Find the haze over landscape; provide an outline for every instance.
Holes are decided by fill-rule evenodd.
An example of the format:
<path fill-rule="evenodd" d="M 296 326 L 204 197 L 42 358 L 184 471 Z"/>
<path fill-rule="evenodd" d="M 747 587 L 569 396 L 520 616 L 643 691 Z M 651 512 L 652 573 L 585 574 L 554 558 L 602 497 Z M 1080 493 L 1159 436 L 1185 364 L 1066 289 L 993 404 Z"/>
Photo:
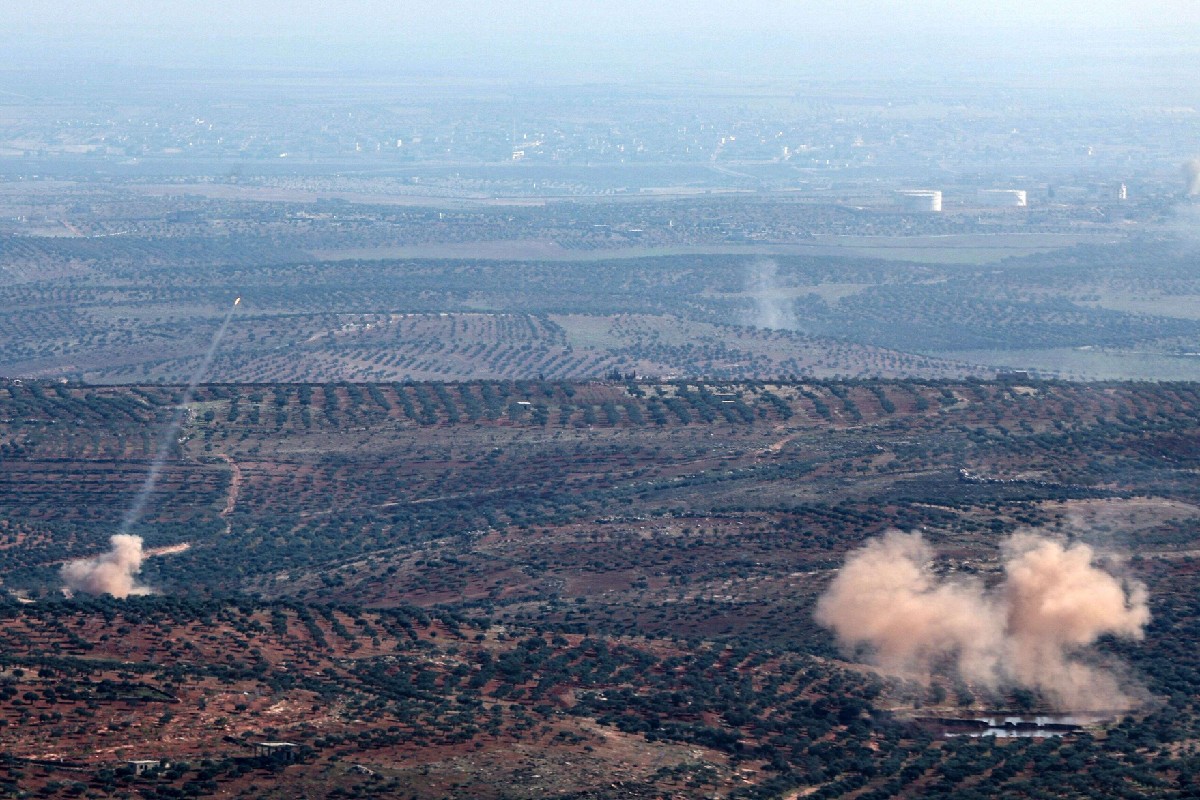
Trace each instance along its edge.
<path fill-rule="evenodd" d="M 0 9 L 11 66 L 98 62 L 149 67 L 308 68 L 331 71 L 368 67 L 398 70 L 427 76 L 488 78 L 547 84 L 595 80 L 754 79 L 965 80 L 1103 89 L 1169 85 L 1173 90 L 1192 90 L 1200 13 L 1188 0 L 1159 0 L 1138 4 L 1117 0 L 1054 0 L 1043 3 L 857 0 L 834 5 L 755 0 L 740 3 L 684 2 L 637 3 L 627 0 L 599 4 L 570 0 L 538 0 L 507 8 L 486 0 L 392 3 L 381 0 L 353 0 L 337 4 L 272 0 L 222 5 L 166 0 L 120 0 L 96 6 L 55 0 L 33 0 Z"/>
<path fill-rule="evenodd" d="M 170 0 L 36 1 L 0 6 L 0 739 L 0 796 L 126 798 L 984 798 L 1200 797 L 1200 113 L 1200 7 L 1190 2 L 664 2 L 255 2 L 224 6 Z"/>

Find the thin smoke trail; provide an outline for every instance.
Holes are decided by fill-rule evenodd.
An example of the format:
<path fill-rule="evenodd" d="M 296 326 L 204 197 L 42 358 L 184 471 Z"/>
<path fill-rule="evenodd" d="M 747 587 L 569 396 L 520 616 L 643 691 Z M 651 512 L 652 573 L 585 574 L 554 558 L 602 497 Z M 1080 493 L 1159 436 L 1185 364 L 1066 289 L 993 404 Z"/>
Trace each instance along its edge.
<path fill-rule="evenodd" d="M 240 301 L 239 297 L 227 313 L 212 340 L 203 360 L 193 373 L 181 401 L 172 418 L 171 424 L 165 429 L 160 437 L 154 459 L 139 492 L 125 515 L 119 528 L 118 535 L 126 535 L 140 518 L 156 486 L 172 444 L 180 429 L 197 386 L 207 372 L 230 323 L 233 314 Z"/>

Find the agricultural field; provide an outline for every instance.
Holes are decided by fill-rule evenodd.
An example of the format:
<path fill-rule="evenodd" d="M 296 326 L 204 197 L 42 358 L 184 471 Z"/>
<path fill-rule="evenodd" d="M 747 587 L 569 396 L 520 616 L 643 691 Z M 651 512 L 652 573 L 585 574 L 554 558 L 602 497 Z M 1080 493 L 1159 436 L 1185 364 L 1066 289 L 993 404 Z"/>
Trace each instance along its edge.
<path fill-rule="evenodd" d="M 878 197 L 857 200 L 774 191 L 736 194 L 499 200 L 495 198 L 422 195 L 423 178 L 256 176 L 199 179 L 11 180 L 0 186 L 0 377 L 57 379 L 106 384 L 187 383 L 198 369 L 231 302 L 242 297 L 233 327 L 203 378 L 217 382 L 383 382 L 413 380 L 596 379 L 617 372 L 655 379 L 896 378 L 949 379 L 1031 368 L 1046 378 L 1186 380 L 1200 379 L 1200 320 L 1190 299 L 1200 297 L 1189 239 L 1191 204 L 1149 198 L 1137 205 L 1095 207 L 1048 203 L 1034 209 L 956 208 L 941 214 L 907 214 Z"/>
<path fill-rule="evenodd" d="M 539 24 L 534 48 L 505 48 L 525 19 L 469 20 L 465 49 L 420 9 L 361 17 L 332 4 L 277 20 L 251 3 L 233 10 L 247 24 L 190 39 L 169 12 L 148 27 L 114 7 L 26 27 L 18 21 L 0 86 L 0 799 L 181 800 L 185 798 L 475 800 L 1065 800 L 1200 799 L 1200 170 L 1191 40 L 1162 20 L 1138 27 L 1038 12 L 1043 30 L 979 17 L 988 31 L 1022 31 L 1021 57 L 1003 40 L 973 42 L 969 18 L 868 26 L 889 40 L 847 61 L 822 54 L 868 40 L 821 12 L 790 45 L 784 13 L 753 48 L 753 10 L 739 8 L 686 67 L 670 64 L 713 14 L 664 14 L 611 42 Z M 152 64 L 179 28 L 170 68 L 118 66 L 131 56 Z M 615 82 L 584 62 L 637 69 L 656 66 Z M 283 55 L 313 57 L 316 70 L 269 66 Z M 115 39 L 114 63 L 87 67 Z M 238 68 L 203 65 L 222 51 Z M 319 17 L 322 45 L 303 33 Z"/>
<path fill-rule="evenodd" d="M 1077 383 L 1024 379 L 708 381 L 574 380 L 202 384 L 190 396 L 174 385 L 89 386 L 33 381 L 0 385 L 0 614 L 0 779 L 7 791 L 103 797 L 281 796 L 522 797 L 984 797 L 1190 796 L 1196 792 L 1200 618 L 1196 564 L 1200 518 L 1200 396 L 1194 383 Z M 1146 592 L 1150 619 L 1140 640 L 1105 635 L 1086 656 L 1091 665 L 1115 665 L 1131 701 L 1057 737 L 946 737 L 930 719 L 1061 711 L 1050 694 L 965 680 L 942 666 L 930 676 L 900 675 L 866 662 L 814 619 L 814 610 L 849 555 L 890 530 L 919 531 L 937 552 L 936 574 L 999 581 L 1003 540 L 1022 530 L 1092 547 Z M 167 454 L 140 517 L 128 527 L 146 545 L 133 592 L 125 599 L 63 591 L 62 563 L 103 555 L 160 452 Z M 256 757 L 252 746 L 266 740 L 296 744 L 296 763 Z M 124 765 L 139 758 L 171 762 L 139 776 Z"/>
<path fill-rule="evenodd" d="M 205 376 L 208 380 L 251 383 L 292 382 L 517 379 L 596 379 L 616 371 L 654 378 L 692 377 L 731 380 L 992 376 L 1003 370 L 1034 369 L 1044 378 L 1189 380 L 1200 376 L 1200 320 L 1184 299 L 1200 295 L 1190 249 L 1178 243 L 1086 244 L 989 263 L 936 264 L 849 255 L 701 253 L 566 260 L 474 257 L 319 260 L 289 238 L 197 237 L 132 238 L 0 237 L 0 265 L 13 279 L 0 286 L 0 376 L 112 383 L 185 383 L 195 373 L 234 298 L 242 297 L 233 325 Z"/>

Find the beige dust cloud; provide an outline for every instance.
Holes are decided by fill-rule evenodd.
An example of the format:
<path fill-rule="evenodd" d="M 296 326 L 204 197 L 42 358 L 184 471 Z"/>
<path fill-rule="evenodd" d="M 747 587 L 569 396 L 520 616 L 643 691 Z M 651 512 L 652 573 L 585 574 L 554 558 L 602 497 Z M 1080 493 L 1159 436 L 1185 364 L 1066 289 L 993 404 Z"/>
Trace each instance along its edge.
<path fill-rule="evenodd" d="M 1113 667 L 1098 667 L 1084 660 L 1088 649 L 1103 634 L 1140 639 L 1149 618 L 1147 591 L 1140 583 L 1119 578 L 1097 565 L 1095 551 L 1086 544 L 1070 544 L 1033 533 L 1017 533 L 1002 545 L 1005 579 L 991 589 L 975 578 L 942 578 L 928 566 L 935 554 L 919 534 L 891 532 L 853 552 L 817 604 L 816 621 L 834 631 L 841 645 L 851 651 L 867 649 L 872 660 L 887 671 L 910 677 L 927 677 L 935 666 L 952 661 L 961 677 L 989 688 L 1022 687 L 1039 691 L 1059 707 L 1072 710 L 1129 708 L 1134 702 Z"/>
<path fill-rule="evenodd" d="M 142 536 L 119 534 L 110 537 L 111 550 L 96 557 L 67 562 L 62 567 L 60 573 L 65 586 L 72 591 L 94 595 L 109 594 L 117 598 L 153 593 L 151 589 L 138 583 L 135 576 L 140 572 L 144 557 Z"/>

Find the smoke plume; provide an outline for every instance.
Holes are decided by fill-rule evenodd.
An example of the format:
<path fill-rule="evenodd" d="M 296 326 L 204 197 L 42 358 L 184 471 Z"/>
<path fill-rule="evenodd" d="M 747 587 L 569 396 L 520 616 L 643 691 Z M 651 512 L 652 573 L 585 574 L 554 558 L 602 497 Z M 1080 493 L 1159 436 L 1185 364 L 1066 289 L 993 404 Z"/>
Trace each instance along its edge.
<path fill-rule="evenodd" d="M 118 534 L 110 538 L 111 550 L 97 557 L 66 562 L 61 569 L 61 577 L 68 589 L 93 595 L 109 594 L 117 598 L 125 598 L 131 595 L 151 594 L 150 588 L 138 583 L 135 576 L 139 573 L 144 559 L 142 537 L 134 535 Z"/>
<path fill-rule="evenodd" d="M 110 537 L 111 551 L 96 557 L 66 562 L 59 572 L 67 589 L 94 595 L 108 594 L 122 599 L 132 595 L 151 594 L 153 590 L 137 582 L 136 576 L 140 571 L 144 558 L 142 537 L 129 534 L 130 530 L 140 519 L 155 488 L 171 449 L 186 416 L 188 407 L 197 387 L 211 365 L 229 326 L 235 310 L 242 300 L 239 296 L 228 309 L 211 341 L 204 357 L 194 372 L 168 425 L 161 432 L 155 456 L 139 491 L 123 518 L 118 533 Z"/>
<path fill-rule="evenodd" d="M 1183 165 L 1183 170 L 1186 183 L 1186 192 L 1187 196 L 1192 197 L 1200 196 L 1200 158 L 1190 160 Z"/>
<path fill-rule="evenodd" d="M 1087 664 L 1088 647 L 1105 634 L 1140 639 L 1149 618 L 1146 589 L 1139 583 L 1120 579 L 1096 565 L 1096 554 L 1087 544 L 1069 544 L 1032 533 L 1018 533 L 1002 545 L 1005 579 L 991 590 L 974 578 L 939 578 L 928 565 L 934 554 L 919 534 L 889 533 L 853 553 L 816 606 L 816 621 L 834 631 L 843 647 L 852 651 L 866 649 L 874 661 L 889 671 L 912 677 L 927 677 L 934 668 L 952 663 L 961 677 L 991 689 L 1019 687 L 1037 690 L 1063 710 L 1119 710 L 1133 705 L 1113 669 Z"/>
<path fill-rule="evenodd" d="M 797 322 L 791 301 L 781 289 L 777 277 L 777 263 L 769 259 L 759 259 L 749 268 L 746 279 L 747 291 L 753 296 L 755 308 L 752 324 L 757 327 L 771 329 L 797 329 Z"/>

